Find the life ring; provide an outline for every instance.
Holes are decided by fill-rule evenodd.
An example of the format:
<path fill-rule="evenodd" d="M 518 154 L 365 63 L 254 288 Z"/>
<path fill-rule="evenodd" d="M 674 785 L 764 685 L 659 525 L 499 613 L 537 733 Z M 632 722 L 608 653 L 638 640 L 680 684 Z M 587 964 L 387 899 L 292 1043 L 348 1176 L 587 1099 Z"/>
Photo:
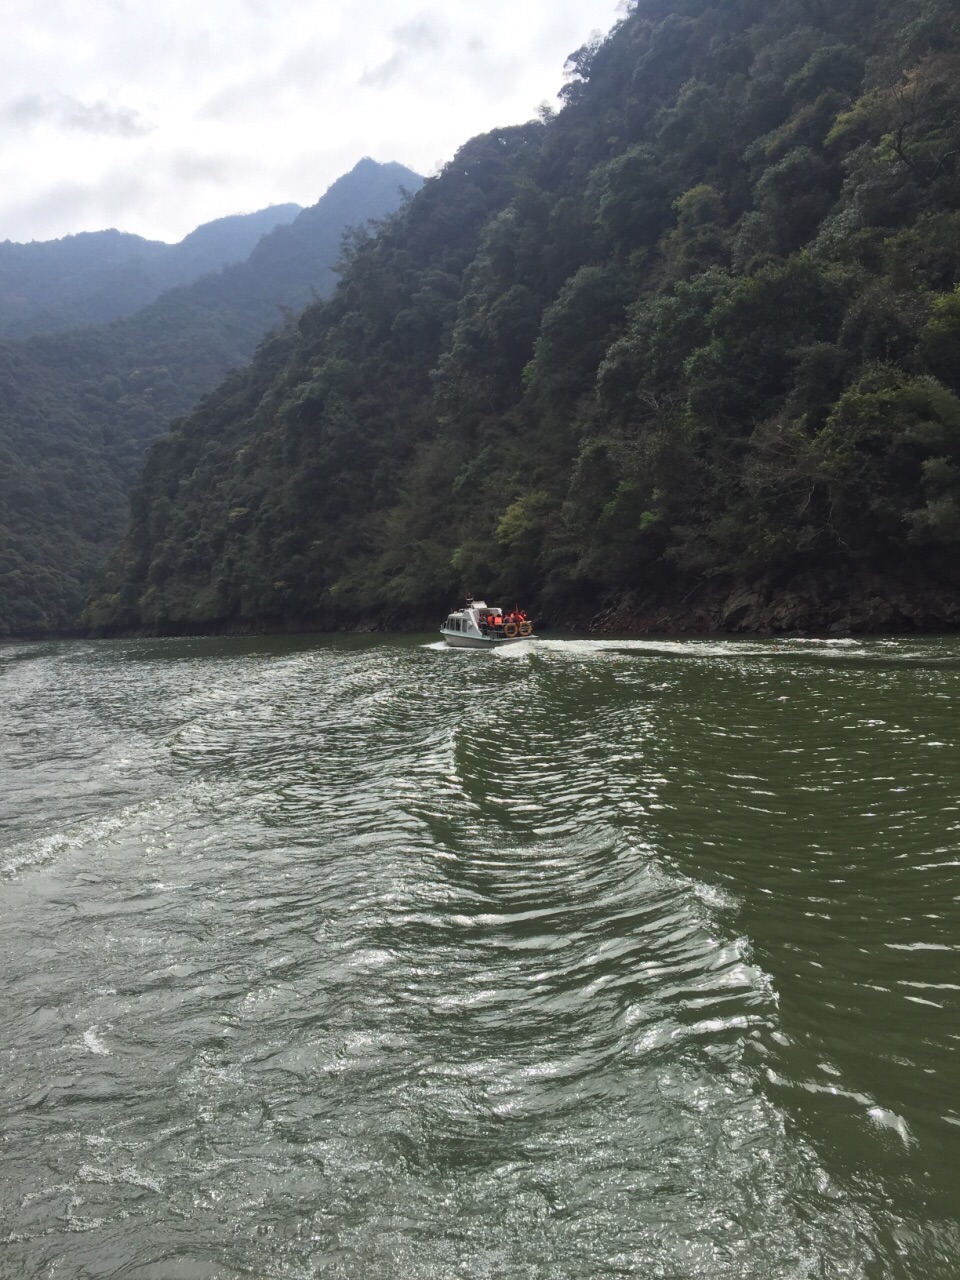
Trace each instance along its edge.
<path fill-rule="evenodd" d="M 532 630 L 532 623 L 529 621 L 523 621 L 519 626 L 519 634 L 522 636 L 527 636 L 531 634 Z"/>
<path fill-rule="evenodd" d="M 508 638 L 515 637 L 518 633 L 518 629 L 516 624 L 512 622 L 505 623 L 503 628 L 504 636 Z"/>

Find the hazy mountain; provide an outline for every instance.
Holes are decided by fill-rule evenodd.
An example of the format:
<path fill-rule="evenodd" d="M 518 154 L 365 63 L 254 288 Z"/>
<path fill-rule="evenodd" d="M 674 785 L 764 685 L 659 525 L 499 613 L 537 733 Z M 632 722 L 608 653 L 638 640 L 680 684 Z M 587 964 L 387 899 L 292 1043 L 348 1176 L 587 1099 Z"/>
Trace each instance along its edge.
<path fill-rule="evenodd" d="M 78 234 L 47 242 L 0 242 L 0 333 L 16 338 L 83 326 L 103 324 L 133 313 L 169 289 L 246 258 L 263 235 L 292 221 L 301 211 L 300 205 L 284 203 L 253 213 L 222 218 L 199 227 L 175 245 L 112 230 Z"/>
<path fill-rule="evenodd" d="M 344 232 L 394 212 L 404 199 L 400 186 L 414 192 L 423 180 L 403 166 L 362 161 L 289 225 L 277 227 L 259 241 L 247 260 L 169 291 L 135 315 L 103 327 L 40 335 L 23 342 L 0 341 L 0 635 L 71 627 L 97 564 L 122 530 L 127 511 L 127 493 L 149 443 L 237 365 L 248 361 L 261 337 L 312 298 L 329 294 Z"/>

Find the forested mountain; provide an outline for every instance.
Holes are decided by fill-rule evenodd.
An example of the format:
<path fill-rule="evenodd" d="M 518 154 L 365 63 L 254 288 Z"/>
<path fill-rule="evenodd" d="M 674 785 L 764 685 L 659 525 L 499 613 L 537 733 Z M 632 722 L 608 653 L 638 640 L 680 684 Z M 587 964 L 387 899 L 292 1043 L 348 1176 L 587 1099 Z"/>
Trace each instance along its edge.
<path fill-rule="evenodd" d="M 276 227 L 290 223 L 302 209 L 296 204 L 275 205 L 255 213 L 222 218 L 199 227 L 175 245 L 112 230 L 78 234 L 47 242 L 0 242 L 0 334 L 19 339 L 38 333 L 107 323 L 135 312 L 169 289 L 247 258 L 261 237 Z"/>
<path fill-rule="evenodd" d="M 617 623 L 737 626 L 954 626 L 960 614 L 960 13 L 954 0 L 637 0 L 609 37 L 572 54 L 560 112 L 471 140 L 375 238 L 357 239 L 335 295 L 314 305 L 153 448 L 133 499 L 131 529 L 87 618 L 96 626 L 339 625 L 423 620 L 467 590 L 522 599 L 555 620 L 606 611 Z"/>
<path fill-rule="evenodd" d="M 417 190 L 422 179 L 402 166 L 364 160 L 329 189 L 317 204 L 260 240 L 247 260 L 168 292 L 132 317 L 104 327 L 41 335 L 19 344 L 0 339 L 0 634 L 33 634 L 73 628 L 96 569 L 122 532 L 128 509 L 127 494 L 141 466 L 146 446 L 235 367 L 249 360 L 262 336 L 315 297 L 330 293 L 343 235 L 351 227 L 385 217 L 402 203 L 402 189 Z"/>

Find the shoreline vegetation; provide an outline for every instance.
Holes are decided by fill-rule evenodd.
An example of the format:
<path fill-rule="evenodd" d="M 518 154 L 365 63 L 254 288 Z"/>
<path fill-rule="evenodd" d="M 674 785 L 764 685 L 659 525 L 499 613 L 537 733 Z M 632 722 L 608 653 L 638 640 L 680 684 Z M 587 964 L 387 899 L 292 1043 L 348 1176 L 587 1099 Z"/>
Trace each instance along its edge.
<path fill-rule="evenodd" d="M 573 633 L 591 635 L 788 636 L 896 636 L 960 632 L 960 597 L 953 591 L 905 584 L 898 586 L 878 577 L 841 596 L 842 584 L 810 581 L 779 590 L 767 584 L 699 584 L 683 597 L 669 600 L 637 592 L 604 603 L 599 608 L 542 615 L 535 620 L 538 633 Z M 0 642 L 67 639 L 75 640 L 316 634 L 428 634 L 436 631 L 449 601 L 433 609 L 413 613 L 381 608 L 356 617 L 318 616 L 185 620 L 156 626 L 132 625 L 0 637 Z"/>

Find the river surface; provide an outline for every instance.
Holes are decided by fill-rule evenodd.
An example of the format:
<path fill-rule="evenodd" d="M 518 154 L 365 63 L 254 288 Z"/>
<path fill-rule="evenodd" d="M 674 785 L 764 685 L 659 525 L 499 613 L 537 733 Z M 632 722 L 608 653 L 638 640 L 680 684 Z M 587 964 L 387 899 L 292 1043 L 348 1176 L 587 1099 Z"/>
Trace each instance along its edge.
<path fill-rule="evenodd" d="M 772 641 L 540 640 L 496 654 L 446 651 L 424 636 L 12 644 L 0 651 L 0 1278 L 175 1280 L 264 1277 L 719 1280 L 957 1280 L 960 1249 L 960 639 Z"/>

